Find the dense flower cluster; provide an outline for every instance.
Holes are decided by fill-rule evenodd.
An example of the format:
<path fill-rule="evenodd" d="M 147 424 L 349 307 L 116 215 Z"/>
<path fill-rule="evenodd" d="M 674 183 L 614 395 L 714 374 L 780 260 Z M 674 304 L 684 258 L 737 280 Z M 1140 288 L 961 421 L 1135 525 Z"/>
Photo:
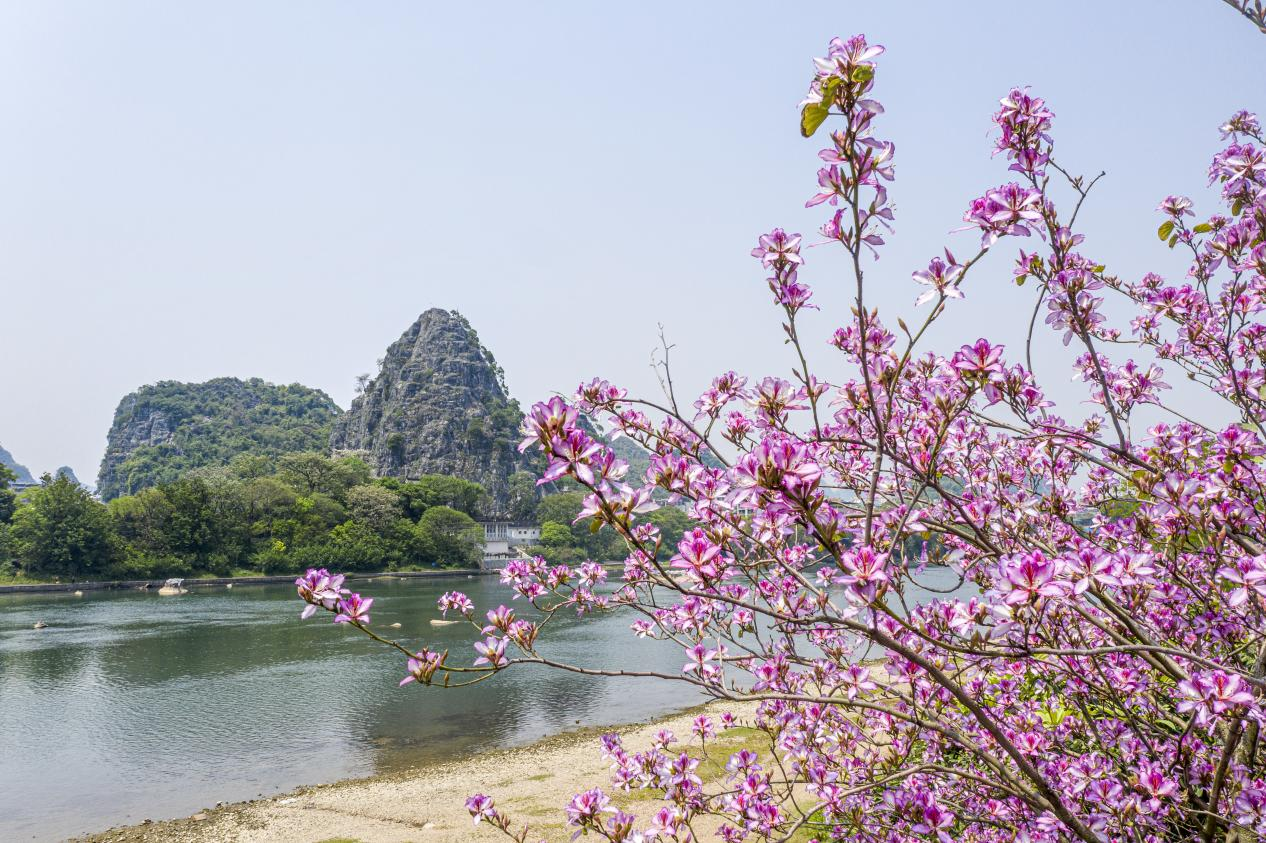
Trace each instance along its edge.
<path fill-rule="evenodd" d="M 796 317 L 810 300 L 800 236 L 775 228 L 755 246 L 797 361 L 790 379 L 722 373 L 695 402 L 639 400 L 601 379 L 531 408 L 522 445 L 545 455 L 544 481 L 566 478 L 588 490 L 583 516 L 620 533 L 630 549 L 617 584 L 601 565 L 551 566 L 541 559 L 512 561 L 501 576 L 521 602 L 480 615 L 465 594 L 444 594 L 441 609 L 466 618 L 478 633 L 470 666 L 450 665 L 444 654 L 406 649 L 408 682 L 482 678 L 527 662 L 601 675 L 601 667 L 557 664 L 537 650 L 537 638 L 552 612 L 627 612 L 634 635 L 682 648 L 681 672 L 665 676 L 719 700 L 749 703 L 767 746 L 733 752 L 717 780 L 701 774 L 702 753 L 739 720 L 730 712 L 695 720 L 696 753 L 664 731 L 646 751 L 632 752 L 613 734 L 601 742 L 612 771 L 610 788 L 577 793 L 564 810 L 569 829 L 613 841 L 692 840 L 706 826 L 728 843 L 804 836 L 834 841 L 1249 841 L 1266 836 L 1266 749 L 1261 746 L 1266 680 L 1266 146 L 1256 115 L 1239 111 L 1221 128 L 1226 145 L 1209 169 L 1224 210 L 1202 219 L 1186 196 L 1165 197 L 1159 237 L 1191 258 L 1185 278 L 1120 279 L 1084 251 L 1076 216 L 1095 181 L 1074 177 L 1055 159 L 1052 111 L 1028 90 L 1010 90 L 995 116 L 997 143 L 1016 179 L 973 200 L 965 221 L 982 236 L 977 254 L 961 262 L 948 250 L 912 276 L 925 290 L 923 323 L 890 331 L 865 303 L 866 255 L 884 246 L 894 147 L 872 134 L 883 108 L 872 96 L 879 48 L 860 36 L 834 41 L 816 65 L 801 127 L 806 135 L 835 120 L 810 205 L 831 209 L 822 231 L 850 257 L 857 304 L 829 341 L 839 354 L 829 381 L 810 370 Z M 982 337 L 944 355 L 917 347 L 986 254 L 1012 242 L 1022 244 L 1013 277 L 1034 289 L 1034 313 L 1078 353 L 1074 374 L 1085 383 L 1093 414 L 1081 421 L 1063 418 L 1013 351 Z M 368 632 L 368 604 L 323 570 L 297 581 L 301 598 Z M 1227 421 L 1210 425 L 1166 405 L 1165 369 L 1180 371 L 1210 396 L 1199 413 Z M 650 451 L 650 467 L 638 478 L 582 420 L 600 418 Z M 956 571 L 970 596 L 916 602 L 915 592 L 933 564 Z M 683 506 L 697 524 L 672 545 L 641 514 L 661 504 Z M 486 795 L 468 801 L 472 817 L 525 840 Z M 663 807 L 634 817 L 617 807 L 625 790 L 657 795 Z M 1134 314 L 1127 325 L 1113 326 L 1102 304 L 1112 295 Z M 1138 356 L 1113 360 L 1109 348 Z"/>

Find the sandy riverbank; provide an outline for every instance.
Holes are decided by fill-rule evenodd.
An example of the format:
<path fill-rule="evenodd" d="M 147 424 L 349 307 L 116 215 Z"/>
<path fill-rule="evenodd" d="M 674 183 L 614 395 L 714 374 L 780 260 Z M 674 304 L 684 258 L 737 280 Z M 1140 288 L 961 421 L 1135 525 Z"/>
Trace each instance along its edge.
<path fill-rule="evenodd" d="M 301 789 L 285 795 L 207 810 L 189 818 L 120 828 L 78 839 L 82 843 L 311 843 L 477 843 L 505 838 L 485 824 L 475 828 L 463 805 L 467 795 L 484 791 L 519 822 L 531 822 L 530 840 L 567 841 L 571 832 L 563 828 L 562 806 L 571 794 L 596 785 L 609 789 L 609 769 L 598 753 L 598 737 L 610 729 L 591 728 L 556 736 L 528 746 L 492 752 L 467 759 L 396 774 Z M 655 730 L 669 727 L 683 740 L 689 735 L 690 723 L 699 708 L 650 723 L 619 728 L 627 747 L 634 751 L 648 748 Z M 724 734 L 712 753 L 721 760 L 753 737 L 748 729 Z M 752 714 L 752 706 L 708 707 L 714 713 L 730 709 L 744 721 Z M 617 801 L 628 811 L 649 805 L 622 797 Z"/>

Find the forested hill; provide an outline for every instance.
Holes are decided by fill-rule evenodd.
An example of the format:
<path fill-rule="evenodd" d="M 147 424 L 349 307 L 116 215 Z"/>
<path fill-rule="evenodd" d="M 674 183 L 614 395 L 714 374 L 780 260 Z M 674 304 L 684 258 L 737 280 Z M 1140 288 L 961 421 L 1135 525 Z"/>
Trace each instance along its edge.
<path fill-rule="evenodd" d="M 115 413 L 98 478 L 97 489 L 103 501 L 175 480 L 191 469 L 227 464 L 234 456 L 245 453 L 268 457 L 303 451 L 326 451 L 332 424 L 341 411 L 326 393 L 299 384 L 277 385 L 258 379 L 217 378 L 200 384 L 165 381 L 143 387 L 123 398 Z"/>

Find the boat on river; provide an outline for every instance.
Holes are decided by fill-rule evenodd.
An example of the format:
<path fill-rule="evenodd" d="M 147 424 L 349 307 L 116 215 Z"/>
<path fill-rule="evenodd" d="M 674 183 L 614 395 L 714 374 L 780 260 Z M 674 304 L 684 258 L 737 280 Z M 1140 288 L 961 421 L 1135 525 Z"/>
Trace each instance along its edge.
<path fill-rule="evenodd" d="M 164 585 L 158 589 L 158 594 L 164 596 L 171 596 L 184 594 L 188 593 L 188 589 L 183 588 L 183 578 L 172 578 L 165 581 Z"/>

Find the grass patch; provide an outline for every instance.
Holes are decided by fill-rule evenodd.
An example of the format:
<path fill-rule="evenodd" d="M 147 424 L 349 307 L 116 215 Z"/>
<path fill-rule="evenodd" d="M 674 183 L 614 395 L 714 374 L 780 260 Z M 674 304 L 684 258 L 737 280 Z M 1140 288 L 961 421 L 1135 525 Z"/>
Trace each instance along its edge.
<path fill-rule="evenodd" d="M 30 585 L 54 583 L 53 579 L 46 579 L 29 577 L 19 573 L 10 573 L 0 572 L 0 585 Z"/>
<path fill-rule="evenodd" d="M 721 780 L 727 775 L 726 766 L 731 755 L 744 749 L 756 752 L 767 763 L 769 750 L 768 736 L 758 729 L 747 727 L 737 727 L 721 733 L 707 745 L 707 757 L 702 758 L 696 773 L 706 783 L 713 783 Z"/>
<path fill-rule="evenodd" d="M 525 805 L 513 808 L 513 815 L 523 815 L 531 817 L 537 817 L 561 815 L 564 810 L 561 803 L 557 806 Z"/>

